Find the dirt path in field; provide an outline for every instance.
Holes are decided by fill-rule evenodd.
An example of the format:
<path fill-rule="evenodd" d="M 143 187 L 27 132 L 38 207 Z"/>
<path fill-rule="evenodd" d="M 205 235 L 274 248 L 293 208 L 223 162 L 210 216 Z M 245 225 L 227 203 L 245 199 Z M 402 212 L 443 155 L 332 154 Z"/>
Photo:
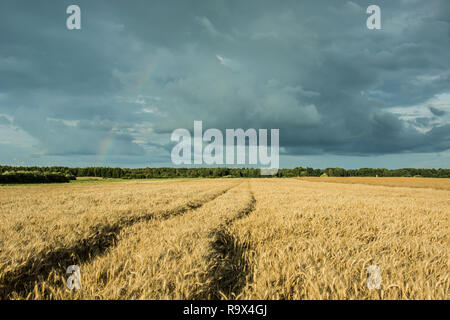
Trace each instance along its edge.
<path fill-rule="evenodd" d="M 213 193 L 203 199 L 190 201 L 174 209 L 151 212 L 147 214 L 133 217 L 124 217 L 115 223 L 107 225 L 96 226 L 91 237 L 78 240 L 70 247 L 64 247 L 56 248 L 48 253 L 31 258 L 18 268 L 4 273 L 0 285 L 0 299 L 9 299 L 13 291 L 22 297 L 26 297 L 26 293 L 29 293 L 37 282 L 45 281 L 52 273 L 60 273 L 66 267 L 72 264 L 79 264 L 91 261 L 97 257 L 103 255 L 107 249 L 117 245 L 118 237 L 121 231 L 138 223 L 157 219 L 163 221 L 186 213 L 200 208 L 207 203 L 213 201 L 237 185 L 233 185 L 218 192 Z"/>
<path fill-rule="evenodd" d="M 228 219 L 211 232 L 210 236 L 212 237 L 211 245 L 211 252 L 208 258 L 210 262 L 209 264 L 210 268 L 206 275 L 207 279 L 205 281 L 208 285 L 191 299 L 211 299 L 236 298 L 245 286 L 250 272 L 250 267 L 247 259 L 250 248 L 249 243 L 241 241 L 233 232 L 230 227 L 234 222 L 247 216 L 255 210 L 256 201 L 249 182 L 248 183 L 248 190 L 250 194 L 250 202 L 236 215 L 232 218 Z"/>

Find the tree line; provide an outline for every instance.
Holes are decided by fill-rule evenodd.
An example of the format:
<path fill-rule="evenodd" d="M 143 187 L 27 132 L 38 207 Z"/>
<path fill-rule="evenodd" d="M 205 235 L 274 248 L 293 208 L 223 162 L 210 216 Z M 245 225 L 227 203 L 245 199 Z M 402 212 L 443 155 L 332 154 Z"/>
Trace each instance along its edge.
<path fill-rule="evenodd" d="M 68 182 L 75 179 L 73 175 L 60 172 L 56 172 L 33 170 L 34 171 L 26 170 L 14 170 L 12 171 L 2 171 L 0 175 L 0 183 L 7 184 L 20 183 L 61 183 Z"/>
<path fill-rule="evenodd" d="M 128 168 L 96 167 L 75 168 L 58 166 L 48 167 L 24 167 L 0 166 L 0 173 L 9 172 L 9 179 L 13 173 L 22 172 L 18 175 L 19 179 L 24 179 L 24 172 L 33 172 L 34 176 L 39 173 L 45 176 L 49 176 L 49 173 L 59 173 L 69 179 L 75 177 L 92 177 L 113 178 L 136 179 L 167 178 L 204 178 L 227 177 L 268 177 L 266 176 L 260 176 L 260 169 L 250 168 L 176 168 L 171 167 L 159 168 L 144 168 L 132 169 Z M 279 169 L 275 177 L 329 176 L 338 177 L 377 177 L 421 177 L 450 178 L 450 169 L 429 169 L 407 168 L 399 169 L 369 168 L 351 169 L 335 168 L 317 169 L 311 168 L 298 167 L 289 169 Z"/>

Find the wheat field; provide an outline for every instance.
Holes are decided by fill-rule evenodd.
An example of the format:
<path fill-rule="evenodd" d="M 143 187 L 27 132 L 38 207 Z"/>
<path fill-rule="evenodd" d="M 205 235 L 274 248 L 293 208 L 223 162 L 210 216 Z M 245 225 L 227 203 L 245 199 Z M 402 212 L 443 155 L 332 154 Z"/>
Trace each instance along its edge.
<path fill-rule="evenodd" d="M 445 299 L 449 299 L 450 193 L 449 179 L 391 178 L 271 178 L 243 179 L 204 179 L 119 182 L 0 187 L 0 299 Z M 68 290 L 66 269 L 70 264 L 80 267 L 81 289 Z M 369 289 L 367 280 L 374 275 L 367 270 L 373 265 L 379 268 L 379 286 Z"/>

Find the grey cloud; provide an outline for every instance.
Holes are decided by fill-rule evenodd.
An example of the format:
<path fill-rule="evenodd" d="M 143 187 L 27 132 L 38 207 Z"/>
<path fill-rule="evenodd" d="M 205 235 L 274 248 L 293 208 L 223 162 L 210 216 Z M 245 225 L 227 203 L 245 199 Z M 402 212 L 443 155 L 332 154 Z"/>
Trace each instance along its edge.
<path fill-rule="evenodd" d="M 443 110 L 438 109 L 434 107 L 429 107 L 429 109 L 432 113 L 434 115 L 440 117 L 446 114 L 447 113 Z"/>
<path fill-rule="evenodd" d="M 169 148 L 168 133 L 177 128 L 192 128 L 194 120 L 203 120 L 206 127 L 224 128 L 280 128 L 280 143 L 288 155 L 316 154 L 373 155 L 418 152 L 441 152 L 449 149 L 447 125 L 423 119 L 416 120 L 417 127 L 427 127 L 427 132 L 419 131 L 399 116 L 386 112 L 388 108 L 424 104 L 437 95 L 449 92 L 450 46 L 449 2 L 440 1 L 381 2 L 383 30 L 371 31 L 365 28 L 365 11 L 370 1 L 272 1 L 211 1 L 207 2 L 179 1 L 79 1 L 83 17 L 82 31 L 65 31 L 65 8 L 71 1 L 7 1 L 8 10 L 0 12 L 0 29 L 5 30 L 0 41 L 0 91 L 8 96 L 0 101 L 0 112 L 14 117 L 14 124 L 38 139 L 42 148 L 53 154 L 95 154 L 104 137 L 109 134 L 116 145 L 114 152 L 145 158 L 148 154 L 147 146 Z M 445 112 L 430 106 L 429 111 L 441 118 Z M 66 121 L 75 121 L 77 125 L 68 125 Z M 136 144 L 136 136 L 144 143 Z"/>
<path fill-rule="evenodd" d="M 0 116 L 0 125 L 9 125 L 11 123 L 9 119 L 4 116 Z"/>

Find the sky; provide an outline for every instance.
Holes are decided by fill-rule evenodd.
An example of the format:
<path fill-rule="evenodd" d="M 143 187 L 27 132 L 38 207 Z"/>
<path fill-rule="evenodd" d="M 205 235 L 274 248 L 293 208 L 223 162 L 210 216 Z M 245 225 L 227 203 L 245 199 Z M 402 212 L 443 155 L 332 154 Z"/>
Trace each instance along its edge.
<path fill-rule="evenodd" d="M 351 168 L 371 167 L 396 168 L 410 167 L 431 168 L 450 168 L 450 2 L 446 0 L 351 1 L 321 0 L 315 1 L 217 0 L 185 1 L 105 0 L 87 1 L 43 0 L 37 1 L 3 0 L 0 15 L 0 165 L 151 167 L 172 166 L 170 154 L 175 143 L 170 140 L 171 133 L 178 128 L 193 129 L 194 120 L 202 120 L 204 128 L 280 129 L 280 167 Z M 81 30 L 68 30 L 66 8 L 74 3 L 81 8 Z M 378 5 L 381 10 L 381 30 L 369 30 L 366 25 L 368 5 Z"/>

